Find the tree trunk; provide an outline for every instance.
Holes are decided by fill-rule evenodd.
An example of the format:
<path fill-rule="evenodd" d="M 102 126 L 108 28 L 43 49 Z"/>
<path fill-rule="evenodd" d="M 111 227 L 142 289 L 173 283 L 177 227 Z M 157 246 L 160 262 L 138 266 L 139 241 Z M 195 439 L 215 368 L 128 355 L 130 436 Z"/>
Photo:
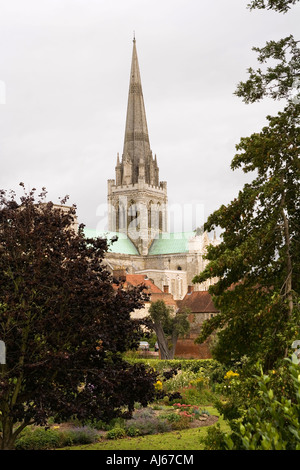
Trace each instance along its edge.
<path fill-rule="evenodd" d="M 165 336 L 165 335 L 161 326 L 162 325 L 156 324 L 155 323 L 154 328 L 157 338 L 158 344 L 160 352 L 160 355 L 161 359 L 171 359 L 169 350 Z"/>
<path fill-rule="evenodd" d="M 15 441 L 15 437 L 13 434 L 13 426 L 9 419 L 7 419 L 2 421 L 2 436 L 0 439 L 0 446 L 1 450 L 12 450 L 14 449 Z"/>
<path fill-rule="evenodd" d="M 176 345 L 178 337 L 177 333 L 172 334 L 172 345 L 170 349 L 168 346 L 168 341 L 163 330 L 162 326 L 159 324 L 155 324 L 154 323 L 153 328 L 156 334 L 160 352 L 160 355 L 161 359 L 174 359 Z"/>

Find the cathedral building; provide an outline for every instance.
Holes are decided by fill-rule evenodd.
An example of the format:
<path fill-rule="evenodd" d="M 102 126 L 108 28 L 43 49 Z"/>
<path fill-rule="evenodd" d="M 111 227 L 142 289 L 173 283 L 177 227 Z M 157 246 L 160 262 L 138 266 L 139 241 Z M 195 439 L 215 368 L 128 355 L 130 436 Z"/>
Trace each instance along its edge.
<path fill-rule="evenodd" d="M 196 227 L 194 231 L 170 233 L 169 226 L 167 181 L 160 181 L 158 160 L 151 150 L 136 43 L 134 38 L 130 75 L 125 132 L 122 155 L 117 154 L 115 170 L 115 179 L 108 179 L 108 192 L 107 196 L 108 214 L 108 231 L 104 233 L 86 229 L 86 236 L 105 236 L 109 243 L 109 250 L 106 256 L 106 262 L 108 267 L 112 272 L 122 270 L 128 274 L 144 275 L 145 279 L 149 279 L 163 292 L 172 294 L 175 301 L 184 298 L 186 294 L 194 276 L 204 269 L 205 261 L 203 257 L 208 244 L 218 242 L 215 238 L 211 240 L 206 232 Z M 208 290 L 209 283 L 195 285 L 193 290 Z"/>

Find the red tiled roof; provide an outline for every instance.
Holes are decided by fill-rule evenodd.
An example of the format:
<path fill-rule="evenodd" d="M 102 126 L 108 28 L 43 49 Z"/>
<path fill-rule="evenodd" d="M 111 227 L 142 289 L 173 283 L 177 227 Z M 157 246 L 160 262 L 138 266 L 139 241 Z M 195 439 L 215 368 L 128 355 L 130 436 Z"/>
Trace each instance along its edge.
<path fill-rule="evenodd" d="M 127 289 L 130 285 L 135 287 L 141 285 L 145 285 L 145 291 L 150 294 L 150 301 L 153 302 L 160 300 L 162 300 L 169 306 L 177 307 L 177 304 L 173 297 L 172 293 L 165 293 L 143 274 L 125 274 L 122 270 L 120 280 L 123 284 L 123 288 Z M 114 289 L 117 289 L 117 285 L 114 283 L 113 285 Z M 120 274 L 119 272 L 115 271 L 116 274 Z"/>
<path fill-rule="evenodd" d="M 159 300 L 163 300 L 167 306 L 173 306 L 177 307 L 177 303 L 174 299 L 172 294 L 170 293 L 163 293 L 165 292 L 157 293 L 156 292 L 151 294 L 151 302 L 155 302 Z"/>
<path fill-rule="evenodd" d="M 142 284 L 146 286 L 148 292 L 152 294 L 155 293 L 159 294 L 163 292 L 158 288 L 153 282 L 148 279 L 146 279 L 144 275 L 138 274 L 127 274 L 126 276 L 126 280 L 124 284 L 125 289 L 128 285 L 134 286 L 138 286 Z"/>
<path fill-rule="evenodd" d="M 194 292 L 187 294 L 184 298 L 180 303 L 180 310 L 186 307 L 190 309 L 192 313 L 217 313 L 219 312 L 214 305 L 211 295 L 206 291 L 194 291 Z"/>

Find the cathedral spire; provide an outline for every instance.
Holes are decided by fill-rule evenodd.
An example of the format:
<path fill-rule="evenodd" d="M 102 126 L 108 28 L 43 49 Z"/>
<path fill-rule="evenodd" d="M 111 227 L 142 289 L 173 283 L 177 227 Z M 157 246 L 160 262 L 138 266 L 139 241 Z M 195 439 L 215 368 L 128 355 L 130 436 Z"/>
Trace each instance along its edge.
<path fill-rule="evenodd" d="M 147 255 L 150 245 L 159 232 L 168 232 L 167 182 L 159 180 L 159 171 L 156 156 L 153 156 L 150 146 L 145 109 L 136 46 L 136 41 L 134 35 L 130 78 L 124 144 L 122 158 L 117 157 L 117 163 L 115 168 L 116 178 L 108 181 L 109 230 L 124 233 L 134 244 L 140 254 Z"/>
<path fill-rule="evenodd" d="M 139 177 L 139 166 L 142 159 L 146 168 L 151 154 L 146 116 L 139 66 L 137 52 L 135 35 L 133 41 L 133 46 L 131 67 L 126 121 L 123 154 L 123 160 L 126 159 L 131 161 L 132 169 L 132 182 L 133 184 L 137 182 Z"/>

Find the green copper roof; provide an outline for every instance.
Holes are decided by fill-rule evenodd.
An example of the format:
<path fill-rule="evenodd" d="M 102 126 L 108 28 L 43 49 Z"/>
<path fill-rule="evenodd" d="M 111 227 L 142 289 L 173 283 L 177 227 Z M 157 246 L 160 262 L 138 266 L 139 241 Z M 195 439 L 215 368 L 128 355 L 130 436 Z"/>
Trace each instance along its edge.
<path fill-rule="evenodd" d="M 165 233 L 159 234 L 158 238 L 154 239 L 150 247 L 148 255 L 159 255 L 168 254 L 185 253 L 189 251 L 189 240 L 195 236 L 195 232 L 185 232 Z M 139 254 L 137 249 L 129 238 L 123 233 L 111 232 L 99 232 L 95 230 L 84 228 L 85 237 L 90 238 L 102 237 L 107 239 L 109 244 L 109 252 L 113 253 L 133 255 L 137 255 Z M 114 237 L 118 237 L 117 241 L 110 243 L 110 242 Z"/>
<path fill-rule="evenodd" d="M 96 230 L 88 229 L 84 228 L 84 233 L 87 238 L 94 238 L 99 237 L 107 239 L 109 247 L 108 252 L 114 253 L 134 255 L 138 255 L 139 254 L 137 249 L 129 238 L 127 238 L 125 234 L 113 232 L 99 232 Z M 114 237 L 118 237 L 117 241 L 110 243 L 110 242 Z"/>
<path fill-rule="evenodd" d="M 176 253 L 184 253 L 189 251 L 188 244 L 190 239 L 195 236 L 195 232 L 177 232 L 173 233 L 164 233 L 160 234 L 158 238 L 154 240 L 151 246 L 149 251 L 149 255 L 175 254 Z"/>

